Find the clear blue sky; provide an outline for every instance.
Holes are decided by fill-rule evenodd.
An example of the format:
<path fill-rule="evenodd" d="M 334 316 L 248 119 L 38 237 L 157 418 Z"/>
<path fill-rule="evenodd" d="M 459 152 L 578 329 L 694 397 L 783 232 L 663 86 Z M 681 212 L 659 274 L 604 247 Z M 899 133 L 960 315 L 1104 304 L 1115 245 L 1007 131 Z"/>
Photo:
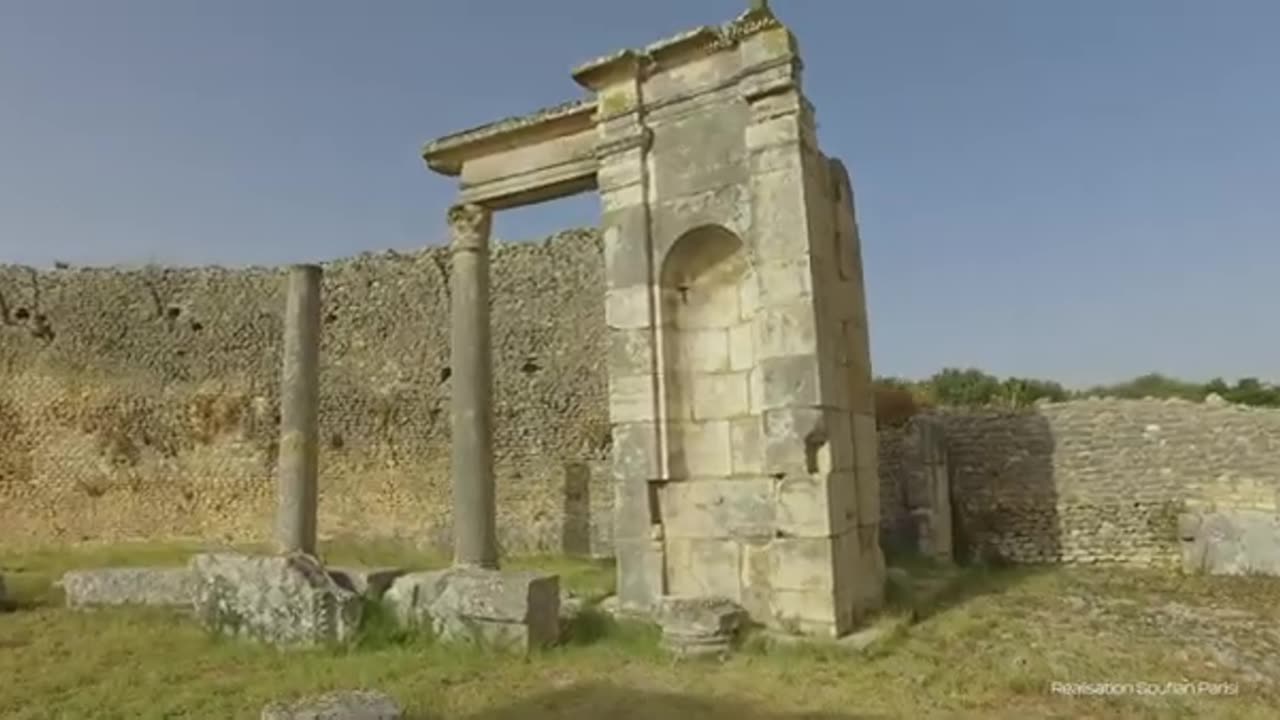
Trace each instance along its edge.
<path fill-rule="evenodd" d="M 817 106 L 823 148 L 845 159 L 853 174 L 864 241 L 876 373 L 923 377 L 944 365 L 979 366 L 995 373 L 1053 377 L 1072 385 L 1120 379 L 1154 369 L 1192 378 L 1251 375 L 1280 379 L 1280 2 L 1272 0 L 773 0 L 774 11 L 797 32 L 806 61 L 806 91 Z M 747 0 L 0 0 L 0 263 L 277 263 L 439 243 L 454 186 L 422 166 L 418 147 L 434 136 L 578 96 L 567 71 L 582 60 L 736 16 Z M 500 215 L 498 236 L 523 240 L 596 220 L 595 198 L 586 196 Z"/>

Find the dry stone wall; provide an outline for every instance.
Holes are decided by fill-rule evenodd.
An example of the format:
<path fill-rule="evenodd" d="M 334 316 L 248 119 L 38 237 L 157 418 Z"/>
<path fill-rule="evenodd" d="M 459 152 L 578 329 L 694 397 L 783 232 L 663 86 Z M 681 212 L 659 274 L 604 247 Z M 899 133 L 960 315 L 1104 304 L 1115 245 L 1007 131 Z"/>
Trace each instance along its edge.
<path fill-rule="evenodd" d="M 1116 563 L 1173 567 L 1180 563 L 1178 517 L 1181 512 L 1247 511 L 1278 512 L 1280 488 L 1280 411 L 1214 403 L 1198 404 L 1184 401 L 1094 399 L 1039 406 L 1032 412 L 943 413 L 928 418 L 941 424 L 950 477 L 958 548 L 1020 562 Z M 909 429 L 899 428 L 881 431 L 882 519 L 885 543 L 900 547 L 911 532 L 905 497 L 909 480 L 919 474 L 920 455 L 908 444 Z"/>
<path fill-rule="evenodd" d="M 47 271 L 0 266 L 0 542 L 8 544 L 137 539 L 265 540 L 271 527 L 278 414 L 277 394 L 284 276 L 282 269 L 66 269 Z M 1117 562 L 1169 566 L 1179 563 L 1178 514 L 1184 511 L 1277 511 L 1280 488 L 1280 411 L 1226 405 L 1150 400 L 1086 400 L 1041 406 L 1030 412 L 935 413 L 951 480 L 957 552 L 984 552 L 1015 561 Z M 368 255 L 325 265 L 320 526 L 322 536 L 392 537 L 444 547 L 450 539 L 448 314 L 447 251 L 433 248 L 419 253 Z M 563 232 L 540 243 L 498 245 L 494 250 L 495 446 L 498 457 L 499 531 L 504 551 L 612 552 L 603 260 L 596 231 Z M 907 489 L 924 474 L 911 428 L 880 428 L 881 514 L 884 546 L 900 547 L 914 536 Z"/>
<path fill-rule="evenodd" d="M 0 540 L 7 544 L 165 537 L 254 541 L 268 538 L 274 494 L 284 272 L 280 269 L 34 269 L 6 265 L 0 268 Z M 448 311 L 448 250 L 436 248 L 413 254 L 373 254 L 325 264 L 323 303 L 320 535 L 394 537 L 443 546 L 450 539 Z M 507 551 L 587 550 L 608 534 L 605 513 L 590 513 L 610 491 L 600 468 L 608 453 L 602 261 L 598 234 L 585 230 L 564 232 L 538 243 L 498 245 L 493 254 L 493 327 L 500 540 Z"/>

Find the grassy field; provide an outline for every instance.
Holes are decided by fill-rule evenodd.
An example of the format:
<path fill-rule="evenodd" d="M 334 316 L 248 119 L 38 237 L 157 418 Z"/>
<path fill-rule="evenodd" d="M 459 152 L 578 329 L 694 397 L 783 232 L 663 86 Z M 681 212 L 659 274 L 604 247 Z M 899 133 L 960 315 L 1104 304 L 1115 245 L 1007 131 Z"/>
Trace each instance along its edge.
<path fill-rule="evenodd" d="M 527 659 L 501 657 L 470 649 L 439 646 L 376 621 L 353 648 L 286 653 L 209 636 L 178 612 L 141 609 L 70 612 L 52 583 L 68 568 L 180 564 L 194 550 L 190 547 L 149 545 L 0 553 L 0 571 L 7 579 L 14 606 L 0 616 L 0 717 L 13 720 L 115 718 L 256 718 L 266 701 L 337 689 L 372 688 L 392 693 L 416 720 L 485 720 L 703 718 L 722 720 L 843 719 L 865 717 L 1172 717 L 1273 718 L 1280 706 L 1280 582 L 1261 578 L 1205 579 L 1103 569 L 972 568 L 954 572 L 911 563 L 894 575 L 892 609 L 874 622 L 887 634 L 862 651 L 838 647 L 777 647 L 753 637 L 727 662 L 675 663 L 660 654 L 654 629 L 586 617 L 567 645 Z M 585 597 L 601 598 L 613 583 L 609 566 L 551 558 L 529 558 L 508 564 L 558 570 L 567 586 Z M 431 567 L 441 559 L 396 548 L 347 544 L 323 549 L 328 563 Z M 1053 683 L 1136 683 L 1123 694 L 1088 697 L 1052 693 Z"/>

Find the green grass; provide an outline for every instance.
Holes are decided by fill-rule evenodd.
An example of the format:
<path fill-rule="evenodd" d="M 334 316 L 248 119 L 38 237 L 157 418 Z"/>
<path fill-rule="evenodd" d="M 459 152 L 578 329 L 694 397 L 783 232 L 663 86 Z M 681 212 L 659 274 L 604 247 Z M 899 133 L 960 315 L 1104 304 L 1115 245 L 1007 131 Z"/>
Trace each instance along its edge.
<path fill-rule="evenodd" d="M 196 546 L 152 545 L 0 551 L 0 566 L 19 608 L 0 615 L 0 718 L 23 720 L 42 718 L 256 718 L 265 702 L 335 689 L 372 688 L 392 693 L 417 720 L 469 720 L 691 718 L 763 720 L 870 717 L 1272 717 L 1280 699 L 1274 686 L 1244 680 L 1244 672 L 1210 650 L 1226 647 L 1237 661 L 1269 671 L 1270 658 L 1280 657 L 1280 582 L 1263 578 L 1199 579 L 1122 570 L 969 568 L 962 571 L 908 561 L 890 584 L 892 606 L 874 622 L 889 631 L 862 652 L 832 645 L 778 647 L 751 637 L 729 661 L 676 663 L 661 655 L 654 627 L 619 623 L 590 610 L 575 624 L 565 645 L 529 658 L 502 657 L 475 648 L 444 646 L 425 636 L 401 631 L 374 605 L 358 640 L 347 648 L 287 652 L 208 635 L 181 613 L 144 609 L 73 612 L 60 608 L 60 592 L 50 584 L 66 570 L 83 567 L 181 564 Z M 1203 695 L 1068 697 L 1049 693 L 1051 681 L 1237 682 L 1240 694 L 1228 698 Z M 320 552 L 330 564 L 438 567 L 445 559 L 399 546 L 335 543 Z M 596 600 L 612 590 L 611 566 L 560 558 L 520 558 L 506 564 L 557 571 L 576 593 Z M 1197 610 L 1149 618 L 1172 600 Z"/>

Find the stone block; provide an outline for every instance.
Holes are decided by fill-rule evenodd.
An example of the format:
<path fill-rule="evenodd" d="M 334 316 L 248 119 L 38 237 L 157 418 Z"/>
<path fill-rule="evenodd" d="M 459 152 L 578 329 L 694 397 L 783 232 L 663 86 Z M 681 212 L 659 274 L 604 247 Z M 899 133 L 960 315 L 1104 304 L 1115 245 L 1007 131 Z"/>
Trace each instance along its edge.
<path fill-rule="evenodd" d="M 617 585 L 619 605 L 627 612 L 647 612 L 651 610 L 665 591 L 665 554 L 662 541 L 649 539 L 627 539 L 617 538 L 615 542 Z"/>
<path fill-rule="evenodd" d="M 345 589 L 373 600 L 380 599 L 394 580 L 405 573 L 405 569 L 393 568 L 373 568 L 343 567 L 329 569 L 329 573 L 338 584 Z"/>
<path fill-rule="evenodd" d="M 710 373 L 727 372 L 730 368 L 729 331 L 727 327 L 692 329 L 682 328 L 672 332 L 674 340 L 679 372 Z M 682 314 L 681 321 L 685 320 Z"/>
<path fill-rule="evenodd" d="M 692 376 L 692 419 L 697 420 L 714 420 L 735 418 L 747 415 L 749 411 L 749 388 L 747 372 L 699 374 Z"/>
<path fill-rule="evenodd" d="M 460 567 L 403 575 L 394 582 L 384 597 L 396 618 L 406 626 L 428 626 L 443 640 L 474 642 L 502 650 L 527 651 L 552 645 L 558 641 L 560 633 L 560 593 L 558 576 L 526 571 L 504 571 Z"/>
<path fill-rule="evenodd" d="M 609 411 L 611 423 L 625 423 L 653 421 L 658 410 L 657 397 L 657 380 L 653 374 L 632 376 L 609 376 Z"/>
<path fill-rule="evenodd" d="M 652 329 L 620 329 L 614 328 L 608 330 L 609 353 L 608 358 L 608 368 L 610 373 L 625 376 L 644 376 L 654 374 L 657 370 L 654 353 L 653 333 Z"/>
<path fill-rule="evenodd" d="M 290 702 L 273 702 L 264 707 L 260 720 L 402 720 L 403 711 L 393 698 L 385 693 L 370 691 L 338 691 Z"/>
<path fill-rule="evenodd" d="M 658 430 L 656 424 L 652 422 L 613 423 L 611 427 L 612 442 L 611 447 L 611 472 L 615 480 L 638 478 L 646 480 L 658 478 L 660 474 L 658 447 Z"/>
<path fill-rule="evenodd" d="M 814 280 L 810 257 L 806 254 L 802 254 L 798 257 L 761 263 L 757 269 L 760 280 L 760 301 L 763 306 L 773 307 L 802 306 L 813 298 L 814 290 Z"/>
<path fill-rule="evenodd" d="M 608 327 L 618 329 L 640 329 L 652 326 L 653 320 L 651 310 L 651 291 L 648 285 L 638 285 L 608 289 L 605 293 L 605 314 Z"/>
<path fill-rule="evenodd" d="M 68 608 L 84 608 L 134 605 L 190 608 L 193 597 L 194 576 L 189 568 L 138 568 L 106 568 L 78 570 L 65 573 L 60 582 Z"/>
<path fill-rule="evenodd" d="M 785 589 L 775 589 L 772 594 L 772 613 L 778 626 L 791 633 L 824 637 L 838 637 L 845 628 L 840 627 L 839 617 L 834 590 L 830 588 L 817 588 L 805 590 Z"/>
<path fill-rule="evenodd" d="M 618 209 L 601 217 L 603 251 L 606 288 L 644 287 L 651 284 L 648 248 L 645 240 L 647 213 L 643 206 Z"/>
<path fill-rule="evenodd" d="M 738 601 L 741 596 L 741 547 L 738 541 L 730 539 L 702 538 L 670 538 L 666 540 L 667 562 L 667 592 L 673 595 L 696 597 L 725 597 Z"/>
<path fill-rule="evenodd" d="M 731 371 L 746 371 L 753 367 L 755 360 L 753 332 L 753 324 L 749 321 L 741 321 L 729 329 L 729 358 Z"/>
<path fill-rule="evenodd" d="M 855 510 L 856 476 L 851 472 L 844 471 L 835 473 L 785 477 L 777 480 L 776 509 L 777 530 L 787 536 L 798 537 L 826 537 L 840 534 L 857 524 L 857 515 Z"/>
<path fill-rule="evenodd" d="M 757 362 L 767 358 L 786 358 L 794 356 L 814 356 L 817 351 L 817 318 L 813 303 L 806 301 L 794 301 L 779 305 L 761 305 L 753 317 L 753 347 Z"/>
<path fill-rule="evenodd" d="M 834 588 L 835 572 L 835 543 L 837 539 L 832 537 L 802 538 L 781 537 L 774 540 L 771 547 L 771 559 L 772 563 L 771 586 L 776 590 L 822 590 L 829 591 Z"/>
<path fill-rule="evenodd" d="M 726 420 L 709 420 L 701 422 L 689 422 L 673 424 L 669 438 L 670 454 L 670 473 L 673 478 L 708 477 L 725 477 L 732 473 L 732 454 L 730 436 L 730 423 Z"/>
<path fill-rule="evenodd" d="M 260 556 L 221 553 L 196 555 L 189 565 L 194 576 L 193 603 L 196 616 L 206 628 L 226 635 L 248 637 L 282 647 L 305 646 L 347 641 L 353 637 L 362 619 L 362 596 L 339 585 L 316 559 L 307 555 Z"/>
<path fill-rule="evenodd" d="M 770 537 L 774 526 L 774 510 L 772 496 L 772 479 L 763 477 L 720 480 L 706 479 L 667 483 L 663 489 L 663 519 L 666 538 L 695 538 Z"/>
<path fill-rule="evenodd" d="M 829 431 L 826 411 L 816 407 L 788 407 L 766 410 L 763 414 L 763 462 L 765 473 L 774 477 L 816 474 L 830 468 Z"/>
<path fill-rule="evenodd" d="M 824 404 L 820 379 L 820 361 L 816 355 L 794 355 L 785 357 L 773 357 L 763 358 L 758 361 L 758 368 L 762 374 L 763 392 L 761 408 L 767 410 L 795 406 L 816 406 Z"/>
<path fill-rule="evenodd" d="M 763 436 L 761 420 L 758 416 L 753 416 L 730 420 L 730 431 L 732 474 L 737 475 L 762 475 L 763 465 L 763 454 L 762 450 Z"/>

